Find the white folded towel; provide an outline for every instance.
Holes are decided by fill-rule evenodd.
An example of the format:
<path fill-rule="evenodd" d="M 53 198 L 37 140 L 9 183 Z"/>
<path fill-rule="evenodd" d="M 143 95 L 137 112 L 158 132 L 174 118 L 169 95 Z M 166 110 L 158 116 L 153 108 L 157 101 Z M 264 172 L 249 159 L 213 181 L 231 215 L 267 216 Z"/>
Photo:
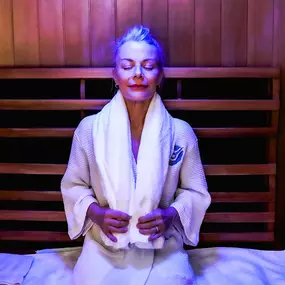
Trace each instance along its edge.
<path fill-rule="evenodd" d="M 23 282 L 24 278 L 28 273 L 31 267 L 34 260 L 33 256 L 28 256 L 15 254 L 11 254 L 1 253 L 0 256 L 0 284 L 3 285 L 21 285 Z"/>
<path fill-rule="evenodd" d="M 129 243 L 134 244 L 138 247 L 143 248 L 162 248 L 164 243 L 164 238 L 162 237 L 153 242 L 148 241 L 148 236 L 140 234 L 136 226 L 139 217 L 146 215 L 158 207 L 167 175 L 169 162 L 174 146 L 173 140 L 174 134 L 174 126 L 173 119 L 167 111 L 159 95 L 155 94 L 148 109 L 145 120 L 136 164 L 132 153 L 130 124 L 127 110 L 124 99 L 119 90 L 112 100 L 97 114 L 98 118 L 94 124 L 93 132 L 94 144 L 97 165 L 100 175 L 102 187 L 110 208 L 125 212 L 132 216 L 128 232 L 124 234 L 115 234 L 118 240 L 116 243 L 112 241 L 101 231 L 101 237 L 106 245 L 116 248 L 127 248 Z"/>

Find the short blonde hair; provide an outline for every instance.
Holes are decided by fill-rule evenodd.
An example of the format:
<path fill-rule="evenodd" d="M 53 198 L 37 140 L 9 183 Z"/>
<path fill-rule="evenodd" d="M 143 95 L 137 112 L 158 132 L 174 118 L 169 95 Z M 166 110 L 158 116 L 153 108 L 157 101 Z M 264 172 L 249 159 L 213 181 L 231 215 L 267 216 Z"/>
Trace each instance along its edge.
<path fill-rule="evenodd" d="M 117 55 L 120 48 L 123 44 L 129 41 L 143 42 L 143 41 L 151 45 L 156 47 L 157 51 L 159 68 L 162 69 L 164 65 L 164 55 L 163 50 L 161 46 L 155 38 L 154 38 L 149 29 L 141 25 L 137 26 L 135 26 L 129 29 L 122 37 L 117 40 L 115 48 L 114 61 L 115 63 Z"/>

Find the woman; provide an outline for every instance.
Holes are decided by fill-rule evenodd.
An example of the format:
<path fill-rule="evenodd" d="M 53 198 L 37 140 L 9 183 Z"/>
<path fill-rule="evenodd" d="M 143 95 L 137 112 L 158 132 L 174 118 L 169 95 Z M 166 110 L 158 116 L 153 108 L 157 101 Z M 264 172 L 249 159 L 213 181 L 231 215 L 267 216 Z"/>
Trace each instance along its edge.
<path fill-rule="evenodd" d="M 86 117 L 81 121 L 74 134 L 71 152 L 66 172 L 62 180 L 61 187 L 70 238 L 75 239 L 81 235 L 85 235 L 83 248 L 74 270 L 74 284 L 87 285 L 130 284 L 141 285 L 164 284 L 192 284 L 193 275 L 187 254 L 183 249 L 183 243 L 194 246 L 198 244 L 200 227 L 211 199 L 209 194 L 200 158 L 197 140 L 193 130 L 186 122 L 171 117 L 165 108 L 156 90 L 163 77 L 163 56 L 161 47 L 151 35 L 148 29 L 143 27 L 133 27 L 117 43 L 115 54 L 115 67 L 113 73 L 114 80 L 119 89 L 111 101 L 98 114 Z"/>

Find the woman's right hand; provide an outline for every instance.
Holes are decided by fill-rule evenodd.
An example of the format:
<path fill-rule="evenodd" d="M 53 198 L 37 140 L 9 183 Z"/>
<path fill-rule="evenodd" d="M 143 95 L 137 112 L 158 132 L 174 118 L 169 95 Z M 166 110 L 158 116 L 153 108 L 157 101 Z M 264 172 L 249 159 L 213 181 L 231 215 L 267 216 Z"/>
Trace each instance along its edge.
<path fill-rule="evenodd" d="M 123 212 L 117 210 L 113 210 L 109 208 L 99 206 L 97 203 L 92 203 L 89 207 L 87 211 L 87 215 L 93 222 L 97 224 L 106 235 L 108 238 L 114 242 L 117 242 L 117 238 L 112 234 L 114 233 L 126 233 L 128 230 L 129 221 L 131 217 L 127 214 Z"/>

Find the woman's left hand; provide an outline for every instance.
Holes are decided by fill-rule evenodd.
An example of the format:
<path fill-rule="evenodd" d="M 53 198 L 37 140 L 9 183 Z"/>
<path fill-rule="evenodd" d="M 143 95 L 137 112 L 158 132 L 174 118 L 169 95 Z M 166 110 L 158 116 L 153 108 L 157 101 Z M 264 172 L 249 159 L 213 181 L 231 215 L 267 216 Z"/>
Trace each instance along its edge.
<path fill-rule="evenodd" d="M 144 235 L 150 235 L 149 240 L 150 241 L 152 241 L 158 238 L 164 234 L 173 223 L 176 217 L 178 217 L 178 213 L 176 209 L 174 207 L 170 207 L 165 209 L 161 209 L 159 208 L 144 216 L 139 218 L 137 226 L 139 230 L 140 233 Z"/>

